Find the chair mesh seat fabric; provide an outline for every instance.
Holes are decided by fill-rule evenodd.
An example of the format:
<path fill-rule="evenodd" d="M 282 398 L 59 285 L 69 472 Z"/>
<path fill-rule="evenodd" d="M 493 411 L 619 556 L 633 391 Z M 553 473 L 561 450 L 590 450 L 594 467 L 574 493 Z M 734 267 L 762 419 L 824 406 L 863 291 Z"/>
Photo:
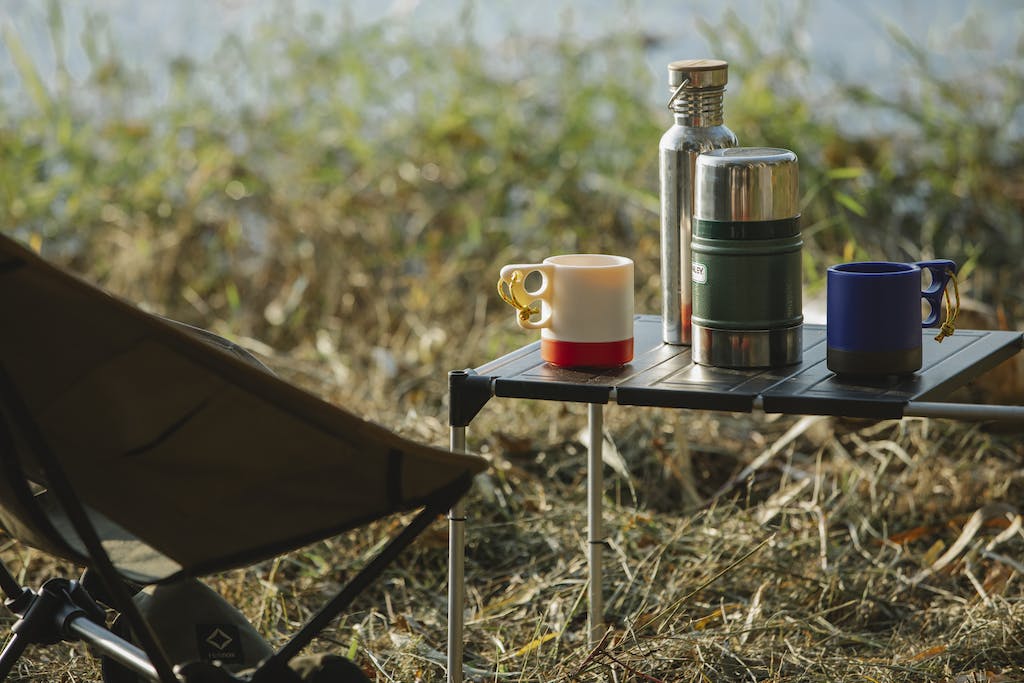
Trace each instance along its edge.
<path fill-rule="evenodd" d="M 100 539 L 103 547 L 124 578 L 137 583 L 148 584 L 157 582 L 180 573 L 183 568 L 179 564 L 129 532 L 124 528 L 94 510 L 88 509 L 88 516 Z M 70 520 L 63 509 L 50 493 L 36 495 L 35 500 L 57 532 L 76 554 L 83 556 L 89 555 L 87 549 L 78 536 Z"/>

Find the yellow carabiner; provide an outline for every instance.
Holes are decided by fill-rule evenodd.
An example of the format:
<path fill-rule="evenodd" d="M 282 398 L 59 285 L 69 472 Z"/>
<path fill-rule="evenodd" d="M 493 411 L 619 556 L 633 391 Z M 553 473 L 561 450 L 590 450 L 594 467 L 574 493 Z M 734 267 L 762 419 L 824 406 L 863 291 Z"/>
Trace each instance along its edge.
<path fill-rule="evenodd" d="M 508 281 L 500 277 L 497 286 L 497 290 L 502 300 L 516 309 L 519 317 L 524 322 L 528 322 L 532 315 L 539 314 L 540 310 L 535 306 L 524 304 L 518 301 L 513 286 L 526 279 L 521 271 L 515 270 Z M 507 295 L 502 285 L 505 284 L 508 291 Z"/>
<path fill-rule="evenodd" d="M 944 296 L 946 304 L 946 318 L 940 327 L 940 332 L 935 338 L 936 341 L 941 343 L 945 337 L 952 336 L 956 330 L 954 325 L 960 310 L 960 298 L 957 274 L 950 269 L 947 269 L 946 274 L 950 276 L 950 281 L 952 282 L 955 295 L 955 304 L 952 303 L 949 295 L 948 286 L 944 289 Z"/>

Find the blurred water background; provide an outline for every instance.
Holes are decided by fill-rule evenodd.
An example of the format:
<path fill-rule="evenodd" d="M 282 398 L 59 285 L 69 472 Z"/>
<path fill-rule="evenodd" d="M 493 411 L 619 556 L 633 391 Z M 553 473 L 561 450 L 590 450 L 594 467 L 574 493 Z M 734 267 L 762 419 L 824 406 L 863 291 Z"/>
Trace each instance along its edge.
<path fill-rule="evenodd" d="M 183 58 L 204 64 L 216 60 L 225 40 L 233 35 L 257 39 L 266 26 L 286 16 L 300 26 L 309 21 L 338 36 L 344 26 L 377 26 L 427 39 L 468 30 L 482 45 L 493 46 L 496 61 L 500 59 L 503 44 L 511 40 L 549 41 L 568 36 L 584 41 L 621 40 L 622 31 L 634 32 L 643 42 L 644 60 L 652 87 L 651 103 L 660 103 L 665 66 L 670 60 L 717 55 L 713 29 L 732 15 L 749 27 L 765 52 L 797 48 L 809 58 L 807 90 L 826 89 L 832 81 L 867 83 L 882 97 L 893 97 L 916 87 L 906 52 L 893 39 L 893 31 L 926 52 L 934 70 L 971 78 L 999 63 L 1016 60 L 1024 37 L 1024 5 L 1016 0 L 834 0 L 765 2 L 761 0 L 639 0 L 635 1 L 577 0 L 502 0 L 476 3 L 463 0 L 296 0 L 177 0 L 173 2 L 136 2 L 132 0 L 97 0 L 61 3 L 66 27 L 64 51 L 67 70 L 74 81 L 86 81 L 91 65 L 82 41 L 87 32 L 102 31 L 146 80 L 148 97 L 134 102 L 137 107 L 157 106 L 168 98 L 171 86 L 165 65 Z M 52 84 L 58 63 L 51 42 L 47 4 L 5 0 L 6 24 L 18 32 L 43 76 Z M 18 76 L 9 55 L 0 51 L 0 88 L 9 93 L 18 87 Z M 900 125 L 899 117 L 882 115 L 876 120 L 853 119 L 842 122 L 853 130 Z M 274 96 L 252 83 L 240 89 L 247 102 Z M 502 65 L 520 76 L 530 63 L 505 60 Z M 609 68 L 606 78 L 636 78 L 635 73 L 618 73 Z M 1019 131 L 1024 118 L 1020 112 L 1009 124 Z M 846 114 L 839 100 L 824 101 Z M 778 29 L 787 24 L 796 30 L 791 34 Z M 89 22 L 89 17 L 103 17 L 102 23 Z"/>

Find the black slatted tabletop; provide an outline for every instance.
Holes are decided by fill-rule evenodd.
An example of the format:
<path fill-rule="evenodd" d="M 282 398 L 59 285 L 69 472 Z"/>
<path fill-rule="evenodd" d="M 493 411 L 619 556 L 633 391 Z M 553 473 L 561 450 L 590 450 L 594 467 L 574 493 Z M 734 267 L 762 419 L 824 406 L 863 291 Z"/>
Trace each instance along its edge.
<path fill-rule="evenodd" d="M 923 369 L 910 376 L 856 381 L 836 376 L 826 368 L 825 326 L 805 325 L 803 331 L 803 361 L 796 365 L 760 370 L 737 370 L 693 364 L 689 347 L 665 345 L 661 341 L 661 322 L 658 316 L 640 315 L 635 320 L 635 358 L 628 366 L 604 371 L 556 368 L 541 360 L 539 340 L 470 371 L 456 373 L 458 381 L 451 382 L 452 426 L 465 426 L 491 395 L 588 403 L 606 403 L 612 400 L 621 405 L 655 406 L 738 412 L 751 412 L 758 403 L 768 413 L 839 415 L 853 417 L 899 418 L 910 401 L 935 401 L 1024 349 L 1024 336 L 1020 332 L 960 330 L 940 343 L 934 341 L 936 330 L 923 330 Z"/>

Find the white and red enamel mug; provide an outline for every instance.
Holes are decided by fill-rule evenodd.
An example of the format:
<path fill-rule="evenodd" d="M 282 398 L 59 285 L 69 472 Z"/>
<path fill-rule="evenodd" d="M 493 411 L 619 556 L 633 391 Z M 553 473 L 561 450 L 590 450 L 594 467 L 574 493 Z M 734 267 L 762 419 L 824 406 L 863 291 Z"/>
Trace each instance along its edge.
<path fill-rule="evenodd" d="M 510 264 L 501 268 L 498 290 L 503 300 L 517 309 L 517 322 L 523 329 L 541 329 L 541 358 L 551 364 L 564 367 L 618 367 L 633 359 L 634 265 L 632 260 L 621 256 L 601 254 L 569 254 L 547 257 L 541 264 Z M 533 271 L 540 274 L 541 282 L 534 290 L 527 289 L 526 280 Z"/>

